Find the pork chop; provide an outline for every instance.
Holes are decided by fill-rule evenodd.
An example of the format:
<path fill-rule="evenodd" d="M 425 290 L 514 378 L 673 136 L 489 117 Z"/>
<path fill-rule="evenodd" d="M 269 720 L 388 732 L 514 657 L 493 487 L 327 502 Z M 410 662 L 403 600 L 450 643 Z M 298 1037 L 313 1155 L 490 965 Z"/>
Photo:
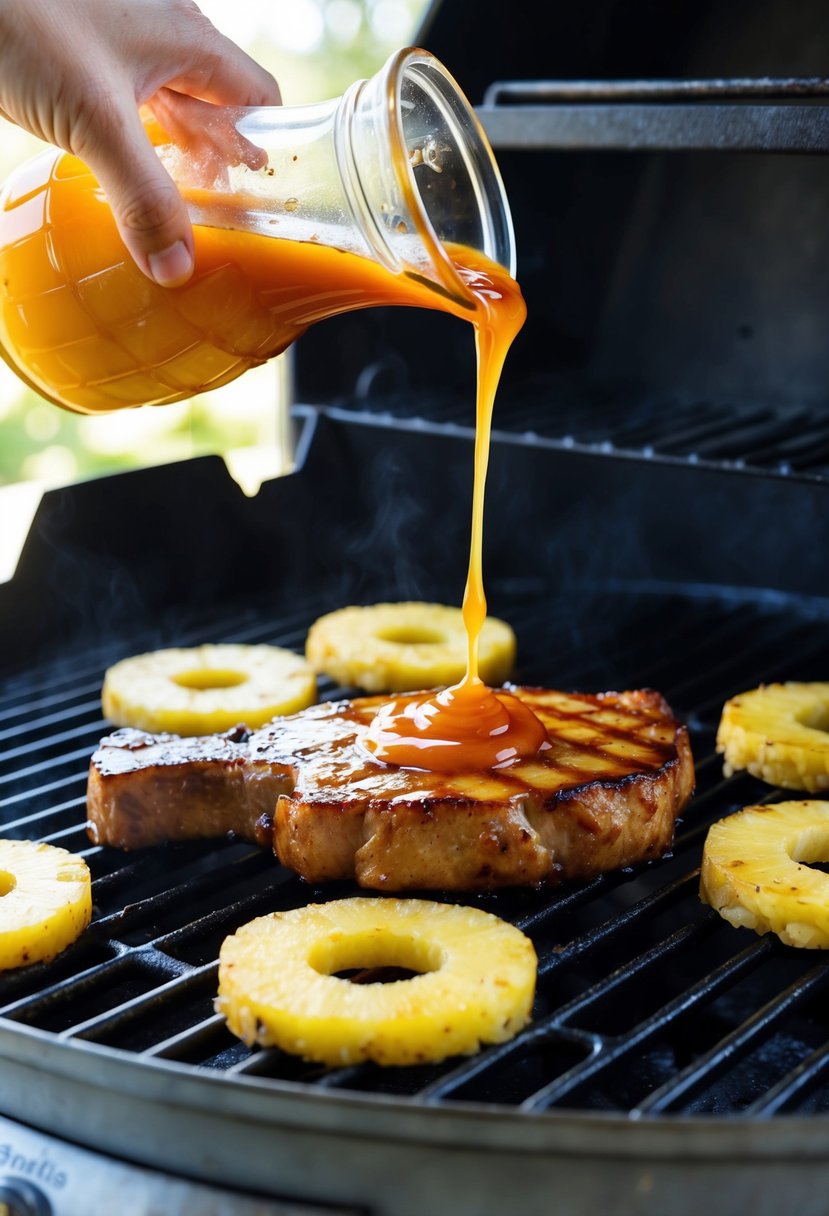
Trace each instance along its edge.
<path fill-rule="evenodd" d="M 687 734 L 659 693 L 647 690 L 589 695 L 520 687 L 510 689 L 543 721 L 551 747 L 506 769 L 442 773 L 380 765 L 360 743 L 377 711 L 389 698 L 377 696 L 320 704 L 248 733 L 243 727 L 220 736 L 186 738 L 122 729 L 103 739 L 91 760 L 88 789 L 88 835 L 97 843 L 132 849 L 169 841 L 231 834 L 274 848 L 279 861 L 312 883 L 354 878 L 363 887 L 393 891 L 428 889 L 470 891 L 579 878 L 658 857 L 671 846 L 676 819 L 693 794 L 694 768 Z"/>

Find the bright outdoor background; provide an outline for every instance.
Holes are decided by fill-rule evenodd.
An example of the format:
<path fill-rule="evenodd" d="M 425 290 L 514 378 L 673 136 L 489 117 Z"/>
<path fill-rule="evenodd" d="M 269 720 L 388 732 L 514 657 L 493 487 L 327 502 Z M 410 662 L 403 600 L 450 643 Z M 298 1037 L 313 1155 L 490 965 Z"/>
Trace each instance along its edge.
<path fill-rule="evenodd" d="M 284 356 L 218 390 L 178 404 L 83 417 L 59 409 L 22 384 L 0 359 L 0 582 L 10 577 L 43 489 L 120 469 L 162 463 L 208 453 L 221 453 L 245 492 L 255 493 L 262 479 L 284 471 L 288 461 L 280 405 L 288 391 L 289 377 Z M 351 81 L 373 74 L 391 51 L 412 41 L 427 0 L 200 0 L 200 6 L 214 24 L 274 73 L 280 83 L 284 104 L 301 104 L 340 95 Z M 0 118 L 0 178 L 41 148 L 40 142 Z"/>

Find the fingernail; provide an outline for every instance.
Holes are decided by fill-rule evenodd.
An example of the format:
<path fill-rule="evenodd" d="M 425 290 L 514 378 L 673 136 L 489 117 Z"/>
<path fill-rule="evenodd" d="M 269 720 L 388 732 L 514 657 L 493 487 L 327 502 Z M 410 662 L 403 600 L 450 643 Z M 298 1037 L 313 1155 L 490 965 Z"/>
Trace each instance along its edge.
<path fill-rule="evenodd" d="M 193 262 L 192 255 L 183 241 L 179 240 L 166 249 L 157 253 L 148 254 L 149 267 L 153 278 L 158 284 L 167 287 L 177 286 L 185 282 L 191 275 L 193 268 Z"/>

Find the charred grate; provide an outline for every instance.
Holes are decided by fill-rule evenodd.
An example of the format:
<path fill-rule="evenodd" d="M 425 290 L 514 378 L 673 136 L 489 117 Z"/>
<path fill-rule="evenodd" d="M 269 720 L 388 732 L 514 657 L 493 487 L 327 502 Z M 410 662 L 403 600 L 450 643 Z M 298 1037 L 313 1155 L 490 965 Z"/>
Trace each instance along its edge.
<path fill-rule="evenodd" d="M 550 601 L 532 606 L 503 594 L 499 609 L 514 622 L 526 658 L 517 678 L 588 690 L 649 684 L 660 688 L 691 727 L 699 790 L 679 829 L 673 855 L 650 866 L 547 892 L 520 891 L 475 898 L 474 902 L 517 924 L 533 938 L 541 961 L 533 1024 L 509 1044 L 439 1066 L 384 1070 L 371 1065 L 326 1071 L 272 1050 L 250 1050 L 231 1036 L 213 1009 L 218 949 L 224 936 L 261 912 L 353 893 L 350 885 L 311 889 L 280 868 L 267 853 L 233 841 L 178 845 L 129 855 L 90 846 L 84 834 L 84 781 L 88 757 L 104 729 L 97 698 L 104 666 L 126 649 L 75 657 L 65 668 L 45 668 L 8 682 L 0 695 L 0 807 L 5 835 L 51 840 L 85 854 L 94 875 L 95 918 L 87 934 L 57 961 L 0 977 L 0 1014 L 8 1024 L 35 1027 L 65 1042 L 88 1040 L 146 1058 L 173 1061 L 222 1075 L 230 1085 L 238 1075 L 393 1096 L 418 1103 L 480 1102 L 528 1110 L 572 1109 L 637 1114 L 766 1114 L 829 1110 L 826 995 L 829 967 L 818 953 L 794 950 L 728 926 L 697 900 L 699 854 L 708 824 L 744 803 L 782 796 L 746 776 L 724 780 L 712 745 L 722 699 L 761 680 L 811 677 L 822 648 L 829 609 L 750 604 L 743 596 L 628 593 L 619 593 L 613 622 L 598 620 L 579 651 L 549 653 Z M 300 648 L 309 623 L 327 604 L 308 599 L 297 615 L 274 625 L 265 608 L 193 622 L 178 640 L 257 640 Z M 350 691 L 323 685 L 323 698 Z"/>

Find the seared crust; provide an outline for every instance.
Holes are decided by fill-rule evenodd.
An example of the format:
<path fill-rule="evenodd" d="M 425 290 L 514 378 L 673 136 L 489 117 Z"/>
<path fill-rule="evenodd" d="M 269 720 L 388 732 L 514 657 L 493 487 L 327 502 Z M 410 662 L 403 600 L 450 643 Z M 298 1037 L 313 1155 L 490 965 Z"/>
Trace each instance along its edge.
<path fill-rule="evenodd" d="M 247 732 L 239 729 L 221 735 L 185 738 L 169 734 L 154 735 L 132 728 L 122 728 L 102 740 L 91 761 L 87 789 L 87 831 L 93 842 L 130 850 L 170 841 L 216 837 L 231 833 L 245 839 L 267 843 L 268 831 L 262 840 L 258 820 L 265 811 L 270 818 L 278 796 L 293 787 L 292 775 L 274 764 L 262 769 L 251 763 Z"/>
<path fill-rule="evenodd" d="M 527 688 L 510 689 L 544 721 L 551 748 L 504 771 L 436 773 L 377 765 L 360 741 L 385 696 L 318 705 L 253 732 L 190 740 L 120 731 L 104 740 L 92 759 L 89 788 L 90 833 L 97 842 L 132 848 L 165 840 L 233 833 L 263 843 L 274 807 L 273 844 L 280 861 L 311 882 L 353 878 L 363 887 L 393 891 L 425 889 L 480 890 L 580 878 L 660 856 L 671 845 L 676 818 L 693 793 L 694 769 L 687 733 L 659 694 L 648 690 L 593 696 Z"/>

